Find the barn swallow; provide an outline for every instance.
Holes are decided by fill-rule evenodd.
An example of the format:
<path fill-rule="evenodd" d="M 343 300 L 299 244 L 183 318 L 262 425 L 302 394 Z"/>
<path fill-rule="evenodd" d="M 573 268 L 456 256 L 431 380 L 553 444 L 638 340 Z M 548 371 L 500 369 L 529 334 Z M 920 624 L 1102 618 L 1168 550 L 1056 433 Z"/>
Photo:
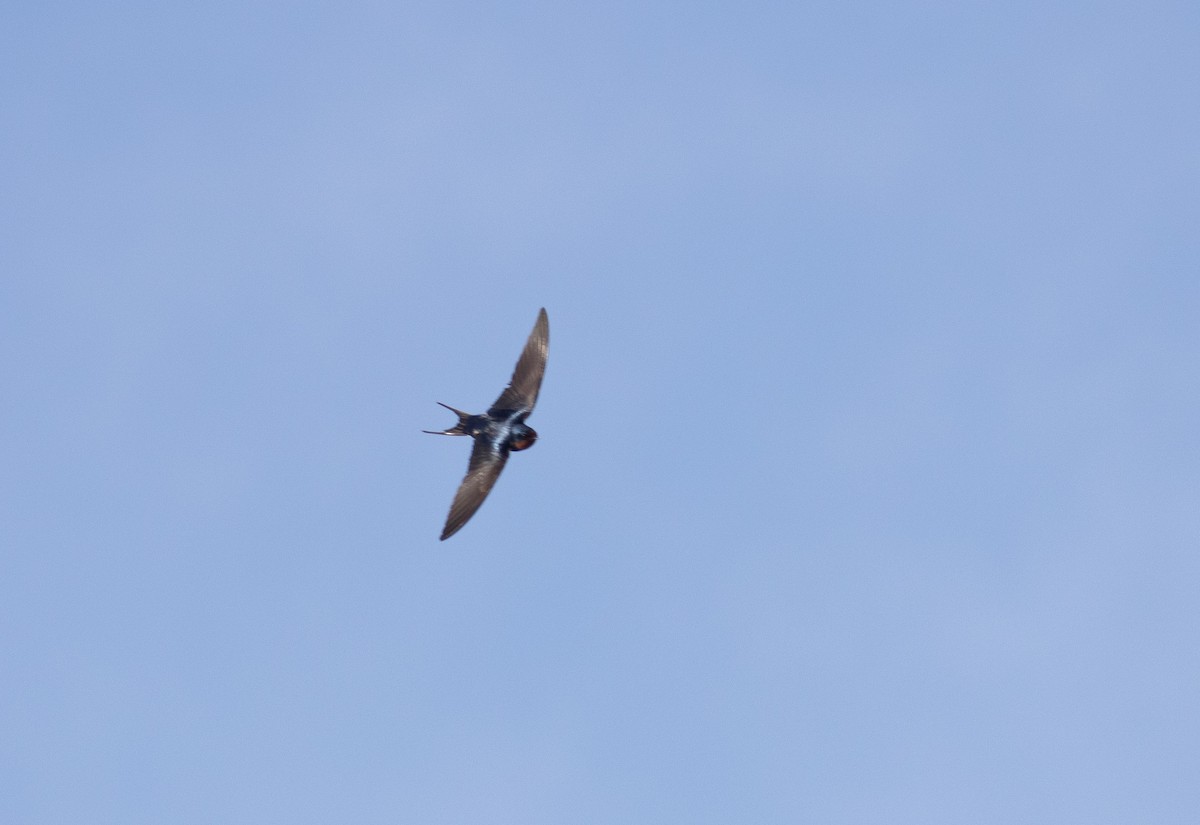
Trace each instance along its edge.
<path fill-rule="evenodd" d="M 453 500 L 440 540 L 445 540 L 462 528 L 483 503 L 504 467 L 511 452 L 527 449 L 537 440 L 537 433 L 524 423 L 536 403 L 547 360 L 549 333 L 547 312 L 542 308 L 518 361 L 509 385 L 485 413 L 473 415 L 436 402 L 458 415 L 458 423 L 445 431 L 422 431 L 427 433 L 458 436 L 465 435 L 474 439 L 468 470 Z"/>

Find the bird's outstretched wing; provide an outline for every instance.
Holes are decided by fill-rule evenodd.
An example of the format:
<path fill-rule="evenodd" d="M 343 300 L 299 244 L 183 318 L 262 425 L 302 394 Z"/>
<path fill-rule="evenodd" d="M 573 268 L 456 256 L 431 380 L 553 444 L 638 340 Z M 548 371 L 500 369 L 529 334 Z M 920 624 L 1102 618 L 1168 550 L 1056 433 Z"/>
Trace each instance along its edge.
<path fill-rule="evenodd" d="M 495 446 L 482 439 L 476 439 L 471 454 L 468 471 L 455 495 L 440 540 L 445 540 L 461 529 L 480 507 L 503 469 L 510 451 L 506 448 Z"/>
<path fill-rule="evenodd" d="M 503 411 L 529 414 L 535 406 L 545 370 L 547 360 L 549 336 L 548 317 L 543 307 L 539 312 L 537 320 L 515 368 L 510 384 L 499 397 L 489 410 L 489 415 L 495 416 Z"/>

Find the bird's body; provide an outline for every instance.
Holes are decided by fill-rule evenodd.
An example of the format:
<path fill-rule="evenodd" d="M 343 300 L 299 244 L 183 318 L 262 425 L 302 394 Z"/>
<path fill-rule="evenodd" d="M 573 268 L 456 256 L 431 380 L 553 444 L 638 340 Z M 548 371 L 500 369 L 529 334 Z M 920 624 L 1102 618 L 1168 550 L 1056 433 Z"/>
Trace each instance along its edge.
<path fill-rule="evenodd" d="M 474 514 L 486 498 L 512 452 L 528 449 L 537 440 L 537 433 L 524 422 L 535 406 L 545 369 L 548 351 L 548 316 L 542 308 L 517 364 L 510 384 L 485 414 L 470 414 L 437 402 L 460 417 L 456 425 L 444 431 L 424 431 L 434 434 L 470 436 L 474 441 L 467 473 L 455 496 L 441 538 L 445 540 L 459 530 Z"/>

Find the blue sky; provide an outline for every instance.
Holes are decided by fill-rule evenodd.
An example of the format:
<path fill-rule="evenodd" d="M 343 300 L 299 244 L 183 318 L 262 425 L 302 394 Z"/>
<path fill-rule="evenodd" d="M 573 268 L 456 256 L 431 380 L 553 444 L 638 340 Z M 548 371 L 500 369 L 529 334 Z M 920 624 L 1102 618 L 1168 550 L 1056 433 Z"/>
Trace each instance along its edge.
<path fill-rule="evenodd" d="M 1191 823 L 1200 804 L 1200 507 L 1200 107 L 1200 9 L 1189 3 L 341 3 L 278 4 L 37 3 L 0 13 L 0 545 L 0 821 L 19 823 Z M 550 363 L 533 424 L 542 440 L 513 459 L 485 507 L 449 542 L 436 541 L 469 449 L 419 432 L 453 422 L 434 401 L 481 410 L 501 391 L 540 306 L 551 319 Z"/>

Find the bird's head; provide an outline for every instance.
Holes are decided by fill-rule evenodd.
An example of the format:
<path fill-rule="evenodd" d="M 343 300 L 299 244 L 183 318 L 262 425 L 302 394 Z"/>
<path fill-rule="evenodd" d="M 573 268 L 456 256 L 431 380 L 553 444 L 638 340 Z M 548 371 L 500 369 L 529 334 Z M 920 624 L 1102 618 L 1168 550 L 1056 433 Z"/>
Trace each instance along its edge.
<path fill-rule="evenodd" d="M 538 437 L 536 431 L 525 425 L 522 424 L 514 427 L 509 443 L 509 449 L 512 451 L 520 451 L 531 447 L 536 441 Z"/>

